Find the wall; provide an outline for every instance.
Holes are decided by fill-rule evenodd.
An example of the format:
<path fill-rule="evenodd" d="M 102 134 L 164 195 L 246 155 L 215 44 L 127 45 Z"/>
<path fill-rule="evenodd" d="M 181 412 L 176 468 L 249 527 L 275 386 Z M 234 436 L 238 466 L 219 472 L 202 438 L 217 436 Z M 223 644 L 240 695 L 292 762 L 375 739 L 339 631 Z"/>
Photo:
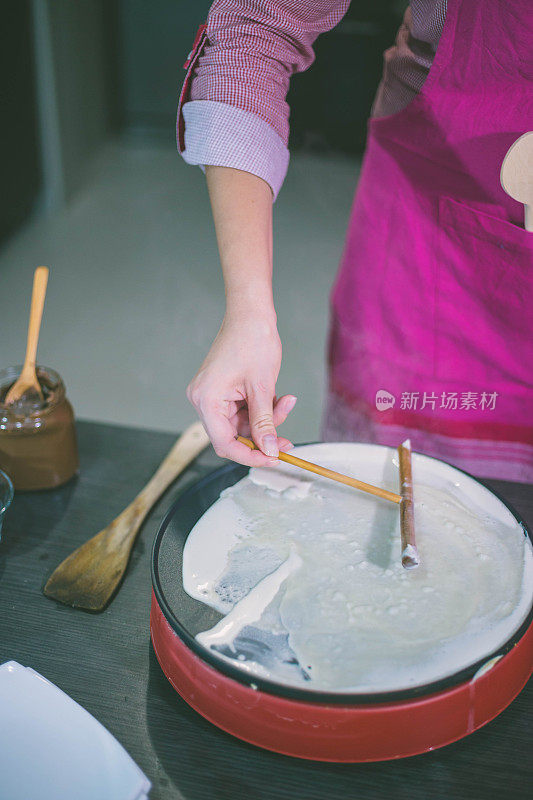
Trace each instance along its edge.
<path fill-rule="evenodd" d="M 178 93 L 184 77 L 182 66 L 191 48 L 197 28 L 205 19 L 211 3 L 204 0 L 153 0 L 118 0 L 118 23 L 120 43 L 120 81 L 122 101 L 122 121 L 128 131 L 137 135 L 158 134 L 173 141 Z"/>
<path fill-rule="evenodd" d="M 109 130 L 109 97 L 106 84 L 106 43 L 104 5 L 106 0 L 46 0 L 48 13 L 50 42 L 53 64 L 63 178 L 65 200 L 80 187 L 89 173 L 92 158 L 106 138 Z"/>
<path fill-rule="evenodd" d="M 0 242 L 32 211 L 37 200 L 41 186 L 39 147 L 32 41 L 32 25 L 30 3 L 26 0 L 5 4 L 0 31 L 0 126 L 2 141 L 0 152 L 0 173 L 2 177 L 2 190 L 0 194 Z"/>

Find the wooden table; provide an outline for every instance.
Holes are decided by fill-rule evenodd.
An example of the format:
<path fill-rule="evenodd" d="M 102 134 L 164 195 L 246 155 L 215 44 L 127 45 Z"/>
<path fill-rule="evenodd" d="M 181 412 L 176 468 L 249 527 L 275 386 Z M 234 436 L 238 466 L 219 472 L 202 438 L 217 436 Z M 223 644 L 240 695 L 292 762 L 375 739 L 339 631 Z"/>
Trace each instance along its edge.
<path fill-rule="evenodd" d="M 153 783 L 152 800 L 362 800 L 481 800 L 525 798 L 532 787 L 531 745 L 533 701 L 533 681 L 497 719 L 462 741 L 427 754 L 394 762 L 354 765 L 336 765 L 292 759 L 252 747 L 218 730 L 187 706 L 168 684 L 155 658 L 149 641 L 150 557 L 152 541 L 163 515 L 181 489 L 221 463 L 211 450 L 205 452 L 159 502 L 140 533 L 122 588 L 108 609 L 100 615 L 70 609 L 45 598 L 40 589 L 55 566 L 76 547 L 106 525 L 145 484 L 175 439 L 174 435 L 85 422 L 78 423 L 81 475 L 59 490 L 17 494 L 5 522 L 0 550 L 0 663 L 12 659 L 36 669 L 82 705 L 117 737 Z M 507 499 L 531 526 L 533 519 L 533 494 L 529 486 L 497 481 L 485 481 Z"/>

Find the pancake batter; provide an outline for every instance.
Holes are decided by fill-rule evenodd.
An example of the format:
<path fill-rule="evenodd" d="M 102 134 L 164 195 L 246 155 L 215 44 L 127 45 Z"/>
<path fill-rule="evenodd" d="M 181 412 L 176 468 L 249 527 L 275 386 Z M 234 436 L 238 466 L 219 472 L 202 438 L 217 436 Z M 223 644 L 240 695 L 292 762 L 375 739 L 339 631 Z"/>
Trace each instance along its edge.
<path fill-rule="evenodd" d="M 204 514 L 191 532 L 184 551 L 183 580 L 187 593 L 227 615 L 212 630 L 198 634 L 198 641 L 248 672 L 289 684 L 322 691 L 394 691 L 433 682 L 492 654 L 520 625 L 531 607 L 533 560 L 530 543 L 519 523 L 496 497 L 467 476 L 438 461 L 413 454 L 413 470 L 416 529 L 421 563 L 417 570 L 402 569 L 398 508 L 391 503 L 285 465 L 275 469 L 252 469 L 247 477 L 223 492 L 219 500 Z M 297 448 L 298 455 L 395 491 L 397 487 L 397 453 L 392 449 L 352 444 L 324 444 Z"/>

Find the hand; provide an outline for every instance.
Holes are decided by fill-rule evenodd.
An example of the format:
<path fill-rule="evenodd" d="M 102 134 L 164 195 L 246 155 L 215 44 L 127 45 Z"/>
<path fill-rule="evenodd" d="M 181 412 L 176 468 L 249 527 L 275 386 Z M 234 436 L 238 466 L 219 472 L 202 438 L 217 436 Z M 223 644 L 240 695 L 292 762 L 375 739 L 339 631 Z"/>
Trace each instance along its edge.
<path fill-rule="evenodd" d="M 296 397 L 289 395 L 275 398 L 275 387 L 281 363 L 282 348 L 275 322 L 270 316 L 244 315 L 226 316 L 219 332 L 203 364 L 187 388 L 187 396 L 197 411 L 218 455 L 248 466 L 269 466 L 278 464 L 278 451 L 292 449 L 290 440 L 277 437 L 276 426 L 284 422 L 296 402 Z M 260 450 L 252 450 L 235 439 L 236 434 L 251 437 Z"/>

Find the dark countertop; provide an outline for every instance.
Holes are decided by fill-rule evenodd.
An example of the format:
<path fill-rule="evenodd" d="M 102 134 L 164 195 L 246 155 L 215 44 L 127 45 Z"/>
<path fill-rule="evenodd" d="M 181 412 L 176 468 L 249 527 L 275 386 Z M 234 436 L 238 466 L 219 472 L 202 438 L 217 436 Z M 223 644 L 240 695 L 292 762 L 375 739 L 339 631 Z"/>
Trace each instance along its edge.
<path fill-rule="evenodd" d="M 533 684 L 532 680 L 515 701 L 495 720 L 466 739 L 430 753 L 398 761 L 355 765 L 339 765 L 308 762 L 274 754 L 244 743 L 215 728 L 185 704 L 168 683 L 155 658 L 149 641 L 150 559 L 152 542 L 162 517 L 182 488 L 222 463 L 211 450 L 204 452 L 153 509 L 138 538 L 122 587 L 105 613 L 93 614 L 65 607 L 45 598 L 40 590 L 51 572 L 71 551 L 108 524 L 147 482 L 174 441 L 175 435 L 80 421 L 78 425 L 81 466 L 81 475 L 56 491 L 17 494 L 5 521 L 0 548 L 0 663 L 12 659 L 37 670 L 76 700 L 113 733 L 153 783 L 151 800 L 356 800 L 383 799 L 404 800 L 485 800 L 502 796 L 509 800 L 529 796 L 533 774 L 531 755 L 533 707 Z M 533 525 L 533 493 L 530 486 L 489 480 L 485 482 L 510 502 L 529 525 Z"/>

